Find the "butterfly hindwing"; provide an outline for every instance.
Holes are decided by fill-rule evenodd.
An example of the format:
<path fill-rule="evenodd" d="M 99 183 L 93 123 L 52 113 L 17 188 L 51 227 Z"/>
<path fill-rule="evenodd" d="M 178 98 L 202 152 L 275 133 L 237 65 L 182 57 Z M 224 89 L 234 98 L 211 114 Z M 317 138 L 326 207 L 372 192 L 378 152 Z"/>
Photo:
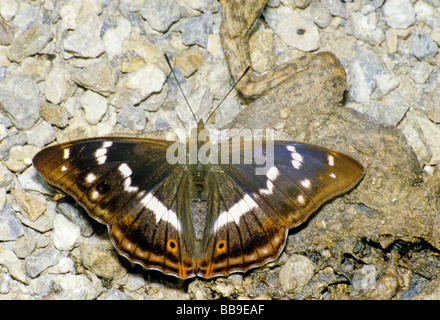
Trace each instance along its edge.
<path fill-rule="evenodd" d="M 193 239 L 188 239 L 193 233 L 190 225 L 186 223 L 189 218 L 184 216 L 188 213 L 187 207 L 189 200 L 188 191 L 188 173 L 182 170 L 174 171 L 174 172 L 152 191 L 143 192 L 137 206 L 137 210 L 132 210 L 119 223 L 109 226 L 110 234 L 113 242 L 120 252 L 131 260 L 140 263 L 146 267 L 158 270 L 184 278 L 195 275 L 193 260 L 194 253 L 191 246 Z"/>
<path fill-rule="evenodd" d="M 287 229 L 276 225 L 270 218 L 252 199 L 246 192 L 242 189 L 222 170 L 222 166 L 213 166 L 208 179 L 211 185 L 209 198 L 211 205 L 208 209 L 209 218 L 205 230 L 199 273 L 202 277 L 210 277 L 216 275 L 225 275 L 235 271 L 245 271 L 252 267 L 259 266 L 277 258 L 284 246 Z"/>

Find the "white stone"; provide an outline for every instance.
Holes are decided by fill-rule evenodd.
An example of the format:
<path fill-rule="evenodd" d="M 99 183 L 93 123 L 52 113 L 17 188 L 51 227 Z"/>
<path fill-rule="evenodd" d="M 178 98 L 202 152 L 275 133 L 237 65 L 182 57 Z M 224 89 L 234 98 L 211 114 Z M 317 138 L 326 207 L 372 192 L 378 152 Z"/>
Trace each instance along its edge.
<path fill-rule="evenodd" d="M 377 87 L 380 91 L 383 96 L 387 95 L 390 92 L 399 86 L 400 82 L 399 82 L 398 78 L 391 76 L 393 75 L 387 74 L 380 74 L 375 77 Z"/>
<path fill-rule="evenodd" d="M 13 19 L 17 13 L 19 8 L 17 2 L 14 0 L 1 0 L 0 3 L 0 15 L 7 21 L 9 21 Z"/>
<path fill-rule="evenodd" d="M 315 264 L 311 260 L 304 256 L 300 255 L 292 255 L 281 268 L 279 275 L 279 279 L 284 291 L 288 292 L 292 292 L 299 293 L 304 286 L 308 283 L 315 273 Z"/>
<path fill-rule="evenodd" d="M 75 265 L 74 261 L 67 257 L 63 258 L 55 265 L 47 269 L 48 273 L 63 274 L 65 274 L 73 271 L 75 267 Z"/>
<path fill-rule="evenodd" d="M 358 272 L 354 274 L 352 281 L 353 290 L 363 292 L 369 289 L 373 289 L 375 287 L 376 283 L 377 271 L 374 265 L 364 265 Z"/>
<path fill-rule="evenodd" d="M 433 68 L 429 63 L 425 62 L 419 62 L 415 64 L 410 73 L 411 78 L 416 82 L 416 83 L 421 84 L 425 83 L 428 79 L 433 71 Z"/>
<path fill-rule="evenodd" d="M 122 44 L 123 40 L 129 36 L 131 32 L 131 25 L 129 21 L 121 17 L 118 21 L 117 27 L 110 29 L 106 31 L 103 37 L 104 44 L 106 53 L 108 54 L 108 61 L 112 60 L 114 56 L 122 54 Z"/>
<path fill-rule="evenodd" d="M 331 20 L 331 16 L 325 8 L 318 2 L 312 2 L 308 8 L 308 11 L 309 9 L 312 17 L 313 17 L 313 21 L 321 28 L 326 28 L 329 24 Z"/>
<path fill-rule="evenodd" d="M 414 111 L 410 109 L 407 114 L 398 127 L 407 139 L 408 143 L 414 150 L 421 165 L 437 165 L 440 161 L 440 127 L 431 121 L 426 115 L 426 114 L 420 111 Z"/>
<path fill-rule="evenodd" d="M 85 111 L 85 117 L 87 121 L 92 125 L 96 125 L 102 118 L 106 112 L 108 108 L 107 101 L 104 97 L 88 89 L 80 98 L 80 102 Z"/>
<path fill-rule="evenodd" d="M 4 267 L 8 270 L 10 275 L 15 279 L 19 281 L 24 283 L 28 283 L 28 279 L 25 272 L 23 261 L 18 258 L 14 253 L 5 249 L 0 248 L 0 265 Z"/>
<path fill-rule="evenodd" d="M 59 10 L 59 14 L 61 18 L 63 23 L 67 29 L 75 29 L 77 26 L 77 18 L 82 6 L 82 1 L 70 1 L 70 2 L 66 4 Z"/>
<path fill-rule="evenodd" d="M 386 31 L 385 36 L 386 42 L 386 46 L 388 53 L 392 54 L 396 52 L 397 52 L 398 46 L 398 41 L 396 29 L 390 28 Z"/>
<path fill-rule="evenodd" d="M 78 26 L 74 31 L 70 31 L 64 40 L 63 44 L 66 51 L 71 53 L 76 56 L 89 58 L 93 58 L 98 56 L 103 53 L 105 49 L 104 44 L 102 40 L 100 35 L 100 31 L 102 27 L 102 23 L 98 16 L 90 16 L 87 20 L 83 21 Z"/>
<path fill-rule="evenodd" d="M 69 73 L 66 69 L 59 67 L 53 67 L 49 73 L 45 83 L 45 95 L 46 99 L 54 104 L 60 104 L 66 97 L 68 93 L 70 88 L 69 83 L 70 77 Z"/>
<path fill-rule="evenodd" d="M 320 44 L 320 37 L 318 27 L 314 24 L 310 14 L 306 13 L 300 14 L 287 7 L 281 6 L 275 9 L 269 8 L 265 9 L 263 14 L 268 24 L 288 45 L 305 52 L 317 50 Z"/>
<path fill-rule="evenodd" d="M 129 274 L 128 276 L 128 280 L 125 286 L 125 288 L 129 291 L 135 291 L 145 286 L 145 280 L 142 274 Z"/>
<path fill-rule="evenodd" d="M 60 275 L 53 281 L 61 290 L 58 296 L 59 299 L 66 300 L 90 300 L 95 298 L 102 292 L 103 288 L 94 284 L 93 282 L 89 280 L 87 276 L 82 274 L 79 275 L 68 274 L 64 275 Z"/>
<path fill-rule="evenodd" d="M 356 38 L 365 42 L 372 45 L 378 45 L 384 41 L 385 37 L 384 33 L 377 25 L 377 20 L 376 15 L 374 12 L 367 15 L 367 16 L 359 12 L 354 12 L 350 17 L 347 22 L 345 26 L 345 32 L 352 35 Z"/>
<path fill-rule="evenodd" d="M 431 21 L 429 20 L 434 19 L 435 19 L 436 13 L 435 14 L 434 9 L 431 5 L 424 1 L 417 1 L 414 5 L 414 9 L 416 17 L 416 20 L 427 24 L 430 25 Z"/>
<path fill-rule="evenodd" d="M 414 24 L 415 22 L 415 11 L 413 6 L 409 0 L 387 0 L 382 7 L 386 22 L 390 27 L 400 29 L 405 29 Z"/>
<path fill-rule="evenodd" d="M 161 91 L 166 80 L 166 76 L 164 72 L 157 65 L 153 64 L 149 64 L 142 67 L 136 71 L 131 73 L 123 80 L 117 85 L 118 89 L 123 91 L 128 89 L 129 91 L 133 91 L 132 97 L 132 101 L 130 101 L 133 105 L 137 105 L 141 101 L 145 100 L 152 93 Z"/>
<path fill-rule="evenodd" d="M 74 246 L 76 242 L 80 235 L 80 227 L 66 219 L 63 215 L 59 214 L 55 218 L 53 222 L 54 234 L 54 243 L 55 247 L 59 250 L 71 250 Z"/>

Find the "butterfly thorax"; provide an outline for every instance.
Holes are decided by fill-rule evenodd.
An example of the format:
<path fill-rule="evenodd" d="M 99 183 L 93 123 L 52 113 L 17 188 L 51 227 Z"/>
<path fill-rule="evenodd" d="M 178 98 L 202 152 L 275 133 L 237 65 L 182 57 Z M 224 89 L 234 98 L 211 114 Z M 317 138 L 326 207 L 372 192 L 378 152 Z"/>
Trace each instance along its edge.
<path fill-rule="evenodd" d="M 191 158 L 192 157 L 188 154 L 187 170 L 189 178 L 189 191 L 191 200 L 189 204 L 190 207 L 195 236 L 197 240 L 201 241 L 202 239 L 206 221 L 206 215 L 208 192 L 208 186 L 207 179 L 210 168 L 210 164 L 202 164 L 198 159 L 198 156 Z M 192 148 L 196 148 L 198 154 L 200 149 L 205 143 L 209 143 L 209 137 L 199 141 L 199 135 L 204 126 L 202 121 L 199 121 L 198 126 L 192 130 L 188 141 L 187 148 L 188 152 Z M 195 164 L 193 160 L 197 160 Z"/>

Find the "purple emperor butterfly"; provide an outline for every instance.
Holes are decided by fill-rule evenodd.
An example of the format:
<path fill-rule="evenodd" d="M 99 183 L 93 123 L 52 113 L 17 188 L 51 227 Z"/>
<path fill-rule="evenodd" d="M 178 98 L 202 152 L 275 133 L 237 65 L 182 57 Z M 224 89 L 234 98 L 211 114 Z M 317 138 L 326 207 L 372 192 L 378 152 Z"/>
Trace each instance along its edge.
<path fill-rule="evenodd" d="M 202 163 L 197 156 L 195 163 L 170 162 L 168 150 L 179 142 L 144 138 L 100 137 L 74 141 L 51 146 L 40 151 L 33 159 L 34 166 L 48 182 L 69 194 L 95 219 L 107 225 L 112 241 L 119 253 L 149 269 L 154 269 L 182 278 L 198 276 L 206 278 L 244 271 L 276 259 L 284 248 L 288 230 L 304 222 L 324 202 L 353 188 L 363 176 L 364 168 L 358 161 L 342 153 L 314 145 L 285 141 L 270 142 L 273 152 L 269 153 L 267 144 L 246 144 L 229 141 L 227 149 L 211 143 L 212 161 Z M 210 140 L 199 141 L 198 137 L 204 126 L 202 120 L 187 142 L 179 146 L 190 153 L 194 140 L 198 153 L 208 144 Z M 264 174 L 257 174 L 257 169 L 263 167 L 261 158 L 272 165 L 265 167 Z M 242 161 L 250 150 L 259 155 L 253 157 L 252 161 Z"/>

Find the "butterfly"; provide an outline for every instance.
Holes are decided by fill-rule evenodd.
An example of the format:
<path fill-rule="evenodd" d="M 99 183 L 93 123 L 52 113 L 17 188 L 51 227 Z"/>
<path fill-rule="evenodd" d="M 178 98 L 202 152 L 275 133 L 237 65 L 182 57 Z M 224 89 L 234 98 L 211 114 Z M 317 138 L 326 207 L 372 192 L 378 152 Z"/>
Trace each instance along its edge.
<path fill-rule="evenodd" d="M 358 161 L 342 153 L 314 145 L 288 141 L 266 141 L 260 144 L 252 140 L 250 144 L 230 139 L 225 143 L 213 143 L 208 137 L 200 138 L 205 122 L 200 121 L 186 143 L 159 139 L 120 137 L 101 137 L 78 140 L 49 146 L 37 153 L 33 159 L 33 165 L 48 182 L 69 194 L 95 219 L 108 226 L 110 237 L 117 251 L 131 261 L 179 278 L 225 276 L 234 272 L 243 272 L 277 259 L 285 246 L 288 230 L 304 222 L 326 201 L 353 188 L 363 176 L 364 168 Z M 176 152 L 171 150 L 185 150 L 184 161 L 169 161 Z M 199 155 L 191 162 L 189 154 L 191 150 L 207 155 L 208 160 L 201 161 Z M 246 161 L 249 152 L 257 155 Z"/>

